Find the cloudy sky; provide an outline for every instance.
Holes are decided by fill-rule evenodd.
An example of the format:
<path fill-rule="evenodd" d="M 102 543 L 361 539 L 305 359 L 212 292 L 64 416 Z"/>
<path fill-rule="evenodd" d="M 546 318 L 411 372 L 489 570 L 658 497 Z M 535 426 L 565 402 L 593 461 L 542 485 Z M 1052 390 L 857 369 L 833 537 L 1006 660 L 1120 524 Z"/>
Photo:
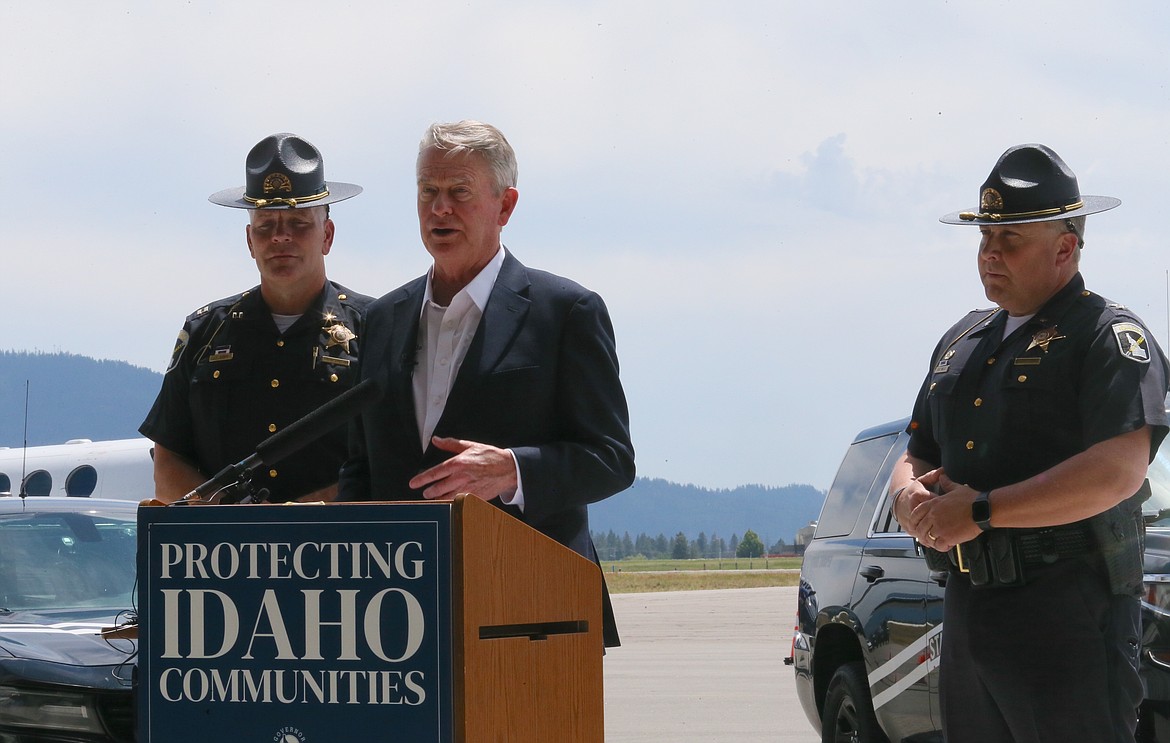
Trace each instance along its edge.
<path fill-rule="evenodd" d="M 245 214 L 206 202 L 212 191 L 242 185 L 244 155 L 270 132 L 296 131 L 324 151 L 328 178 L 364 185 L 364 194 L 333 208 L 338 234 L 328 265 L 331 277 L 362 293 L 380 295 L 424 272 L 429 262 L 418 238 L 413 169 L 419 136 L 430 121 L 478 118 L 500 126 L 519 154 L 521 199 L 504 241 L 523 262 L 572 277 L 604 296 L 614 318 L 640 474 L 708 486 L 830 484 L 842 452 L 857 430 L 907 414 L 937 336 L 969 309 L 986 305 L 975 269 L 976 230 L 937 223 L 943 213 L 975 206 L 980 185 L 1003 149 L 1034 140 L 1053 146 L 1077 172 L 1084 193 L 1118 196 L 1123 207 L 1090 219 L 1083 267 L 1090 289 L 1135 308 L 1164 346 L 1168 330 L 1166 221 L 1170 166 L 1170 7 L 1164 3 L 1008 2 L 556 2 L 458 3 L 121 1 L 40 3 L 0 0 L 0 243 L 6 299 L 0 349 L 67 351 L 162 370 L 184 316 L 208 301 L 251 287 L 257 279 L 244 242 Z"/>

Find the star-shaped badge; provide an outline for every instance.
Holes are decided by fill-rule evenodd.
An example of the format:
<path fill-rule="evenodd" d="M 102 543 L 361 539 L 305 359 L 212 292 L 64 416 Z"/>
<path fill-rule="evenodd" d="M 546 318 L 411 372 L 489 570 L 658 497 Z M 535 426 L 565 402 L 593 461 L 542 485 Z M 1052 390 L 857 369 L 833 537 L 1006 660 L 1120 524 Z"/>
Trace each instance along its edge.
<path fill-rule="evenodd" d="M 1055 340 L 1065 339 L 1066 337 L 1058 334 L 1058 329 L 1054 326 L 1052 327 L 1043 329 L 1035 333 L 1032 337 L 1030 344 L 1026 350 L 1028 351 L 1038 347 L 1047 354 L 1049 350 L 1048 345 Z"/>
<path fill-rule="evenodd" d="M 327 326 L 323 330 L 327 337 L 326 350 L 335 346 L 341 346 L 346 353 L 350 353 L 349 342 L 357 338 L 356 334 L 339 322 Z"/>

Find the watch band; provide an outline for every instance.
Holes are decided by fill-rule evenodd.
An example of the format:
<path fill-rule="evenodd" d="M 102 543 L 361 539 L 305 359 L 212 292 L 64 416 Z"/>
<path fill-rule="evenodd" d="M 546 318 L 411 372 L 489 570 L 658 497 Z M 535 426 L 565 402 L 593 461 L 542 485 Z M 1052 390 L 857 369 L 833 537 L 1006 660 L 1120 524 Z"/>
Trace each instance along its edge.
<path fill-rule="evenodd" d="M 981 531 L 987 531 L 991 529 L 991 508 L 989 497 L 991 490 L 981 491 L 972 503 L 971 508 L 972 518 Z"/>

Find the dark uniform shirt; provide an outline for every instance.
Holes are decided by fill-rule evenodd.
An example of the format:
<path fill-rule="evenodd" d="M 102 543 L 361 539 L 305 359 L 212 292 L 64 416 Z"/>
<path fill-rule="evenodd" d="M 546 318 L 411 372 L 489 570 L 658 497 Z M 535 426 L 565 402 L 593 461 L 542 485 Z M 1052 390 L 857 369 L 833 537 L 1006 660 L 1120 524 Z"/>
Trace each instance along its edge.
<path fill-rule="evenodd" d="M 1138 672 L 1140 564 L 1140 494 L 1119 506 L 1082 522 L 1046 529 L 992 529 L 964 545 L 970 575 L 953 558 L 944 602 L 943 675 L 939 678 L 944 734 L 952 742 L 1068 740 L 1132 741 L 1142 690 Z M 1033 477 L 1103 441 L 1150 425 L 1152 458 L 1167 432 L 1166 399 L 1168 372 L 1162 352 L 1133 313 L 1086 290 L 1079 273 L 1031 318 L 1004 337 L 1008 313 L 1000 309 L 972 312 L 941 340 L 913 410 L 908 451 L 912 456 L 944 467 L 950 480 L 988 491 Z"/>
<path fill-rule="evenodd" d="M 1162 352 L 1136 316 L 1125 308 L 1085 290 L 1079 273 L 1036 314 L 1006 338 L 1002 338 L 1008 313 L 998 309 L 972 312 L 945 335 L 935 351 L 932 368 L 917 398 L 910 427 L 909 454 L 944 467 L 949 478 L 978 490 L 987 490 L 1025 480 L 1103 441 L 1151 425 L 1151 460 L 1167 431 L 1166 399 L 1168 371 Z"/>
<path fill-rule="evenodd" d="M 361 331 L 360 312 L 372 299 L 352 292 L 338 284 L 327 282 L 319 298 L 284 334 L 279 331 L 258 288 L 209 304 L 187 317 L 154 406 L 140 428 L 140 433 L 194 463 L 208 477 L 250 456 L 260 442 L 350 388 L 356 379 Z M 347 448 L 346 427 L 342 425 L 290 457 L 254 474 L 253 486 L 270 490 L 268 500 L 283 503 L 336 482 Z"/>

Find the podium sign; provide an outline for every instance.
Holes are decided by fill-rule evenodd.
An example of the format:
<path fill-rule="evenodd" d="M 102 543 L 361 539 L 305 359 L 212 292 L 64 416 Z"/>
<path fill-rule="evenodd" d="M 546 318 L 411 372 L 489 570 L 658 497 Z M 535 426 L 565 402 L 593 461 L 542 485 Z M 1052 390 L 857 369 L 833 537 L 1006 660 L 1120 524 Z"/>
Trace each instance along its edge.
<path fill-rule="evenodd" d="M 452 668 L 452 504 L 419 503 L 394 505 L 198 506 L 140 508 L 139 521 L 139 741 L 205 741 L 311 743 L 342 740 L 453 741 L 454 683 Z"/>

